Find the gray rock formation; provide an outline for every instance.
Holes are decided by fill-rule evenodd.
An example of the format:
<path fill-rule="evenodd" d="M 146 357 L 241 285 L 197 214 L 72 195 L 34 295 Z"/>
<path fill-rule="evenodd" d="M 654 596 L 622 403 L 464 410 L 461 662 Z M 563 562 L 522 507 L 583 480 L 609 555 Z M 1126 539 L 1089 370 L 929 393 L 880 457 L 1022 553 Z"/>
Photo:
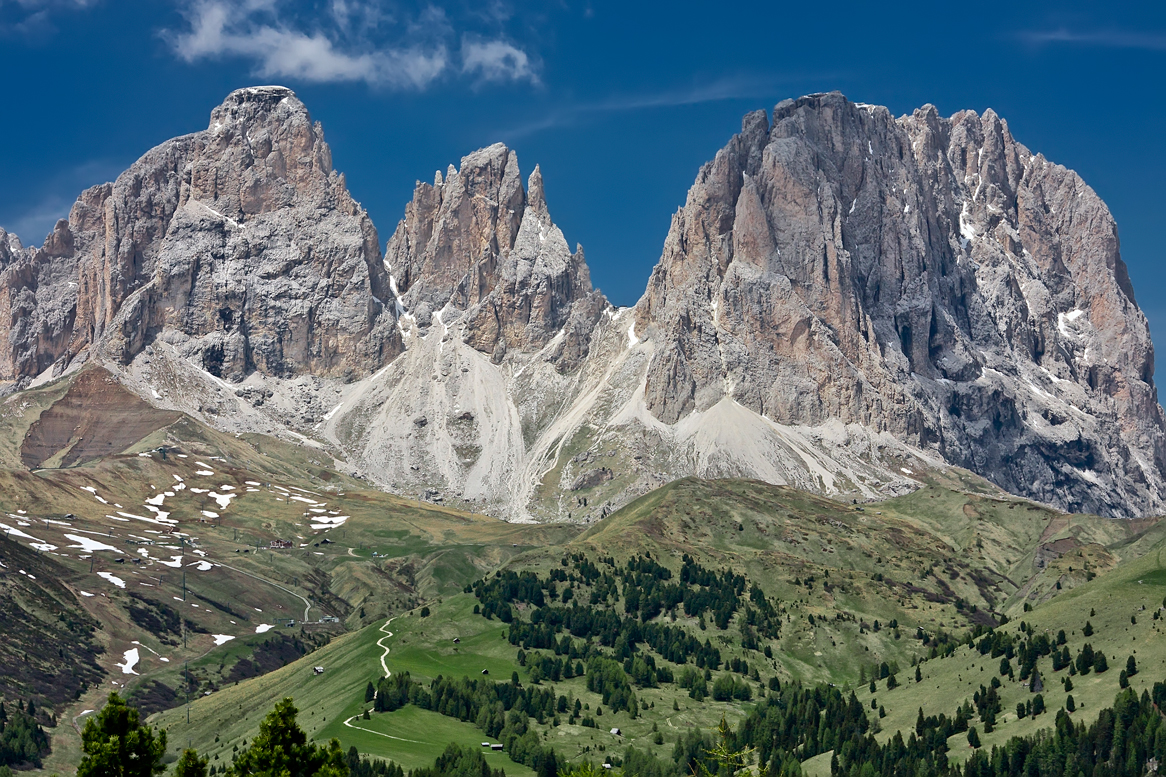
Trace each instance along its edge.
<path fill-rule="evenodd" d="M 499 363 L 508 349 L 539 350 L 563 331 L 552 358 L 564 370 L 574 370 L 587 355 L 592 330 L 607 302 L 598 290 L 593 289 L 581 246 L 572 253 L 561 231 L 552 222 L 546 205 L 541 174 L 537 165 L 530 176 L 527 191 L 522 188 L 516 154 L 499 143 L 463 158 L 459 170 L 450 166 L 444 181 L 439 170 L 432 185 L 418 182 L 414 196 L 387 247 L 386 255 L 402 305 L 415 313 L 423 326 L 448 304 L 466 316 L 465 340 Z"/>
<path fill-rule="evenodd" d="M 347 389 L 336 414 L 323 425 L 320 434 L 350 454 L 372 478 L 389 487 L 423 495 L 433 489 L 472 508 L 518 519 L 529 518 L 527 486 L 539 439 L 577 395 L 580 373 L 586 372 L 594 334 L 611 307 L 591 282 L 581 247 L 572 252 L 547 210 L 541 175 L 536 166 L 524 191 L 515 153 L 500 144 L 469 155 L 430 184 L 420 183 L 385 251 L 408 351 L 375 378 Z"/>
<path fill-rule="evenodd" d="M 763 111 L 746 116 L 740 133 L 705 166 L 673 222 L 663 255 L 637 308 L 637 331 L 658 343 L 645 387 L 648 409 L 670 425 L 727 397 L 780 424 L 815 426 L 831 418 L 876 429 L 987 477 L 1005 489 L 1071 510 L 1130 516 L 1162 510 L 1165 426 L 1153 382 L 1153 351 L 1145 318 L 1135 302 L 1109 210 L 1077 175 L 1026 150 L 994 113 L 962 112 L 943 120 L 931 105 L 896 120 L 885 108 L 853 104 L 835 92 L 782 102 L 774 111 L 772 127 Z"/>
<path fill-rule="evenodd" d="M 71 244 L 73 239 L 66 222 L 60 221 L 41 249 L 24 248 L 17 236 L 0 230 L 0 381 L 14 381 L 34 375 L 53 365 L 68 346 L 76 311 L 77 282 Z"/>
<path fill-rule="evenodd" d="M 0 343 L 0 380 L 25 381 L 52 367 L 58 372 L 79 356 L 94 355 L 125 365 L 154 340 L 161 339 L 214 375 L 239 380 L 253 371 L 275 375 L 361 376 L 391 359 L 402 349 L 393 309 L 381 301 L 390 294 L 375 228 L 334 171 L 322 131 L 291 91 L 278 86 L 236 90 L 213 112 L 208 130 L 168 141 L 147 153 L 113 183 L 86 190 L 40 250 L 5 253 L 0 320 L 8 322 L 10 335 Z"/>
<path fill-rule="evenodd" d="M 93 359 L 119 372 L 124 384 L 161 407 L 193 413 L 223 428 L 278 434 L 321 449 L 386 488 L 514 519 L 594 520 L 651 488 L 683 475 L 753 477 L 837 496 L 872 498 L 914 489 L 921 470 L 963 466 L 1011 491 L 1066 509 L 1129 517 L 1163 511 L 1166 427 L 1153 384 L 1153 346 L 1121 260 L 1113 217 L 1078 176 L 1017 144 L 996 114 L 963 112 L 944 120 L 929 106 L 903 117 L 832 94 L 803 97 L 745 117 L 741 132 L 704 167 L 677 214 L 643 299 L 632 309 L 615 310 L 592 285 L 581 247 L 572 250 L 550 217 L 538 167 L 523 186 L 515 153 L 500 144 L 475 152 L 429 184 L 420 182 L 381 259 L 375 229 L 334 170 L 320 129 L 286 88 L 238 90 L 213 112 L 210 128 L 152 149 L 116 182 L 88 190 L 39 249 L 0 232 L 0 379 L 17 388 Z"/>

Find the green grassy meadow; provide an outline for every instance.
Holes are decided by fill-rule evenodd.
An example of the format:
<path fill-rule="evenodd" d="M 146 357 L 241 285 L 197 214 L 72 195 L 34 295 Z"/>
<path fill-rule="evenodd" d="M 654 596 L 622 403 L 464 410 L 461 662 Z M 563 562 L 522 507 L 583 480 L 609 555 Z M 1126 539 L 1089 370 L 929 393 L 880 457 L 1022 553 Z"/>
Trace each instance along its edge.
<path fill-rule="evenodd" d="M 687 554 L 711 570 L 731 569 L 757 584 L 783 608 L 780 635 L 768 643 L 773 658 L 743 647 L 737 621 L 724 630 L 672 612 L 657 616 L 720 649 L 723 660 L 744 659 L 757 674 L 748 680 L 756 699 L 774 676 L 782 682 L 827 683 L 854 690 L 885 738 L 913 728 L 918 711 L 947 714 L 998 673 L 999 661 L 964 646 L 948 657 L 932 659 L 915 631 L 954 638 L 1007 614 L 1013 632 L 1024 622 L 1052 634 L 1064 628 L 1073 653 L 1083 644 L 1086 620 L 1095 629 L 1089 643 L 1109 657 L 1109 672 L 1073 677 L 1074 716 L 1085 721 L 1111 702 L 1128 654 L 1142 667 L 1130 684 L 1139 690 L 1166 678 L 1166 642 L 1153 615 L 1166 601 L 1166 522 L 1067 515 L 1007 494 L 960 470 L 924 473 L 925 486 L 910 494 L 881 502 L 845 503 L 757 481 L 684 479 L 664 485 L 588 528 L 572 524 L 517 525 L 376 491 L 323 465 L 320 453 L 260 435 L 225 435 L 184 416 L 122 451 L 69 468 L 20 469 L 21 441 L 38 416 L 69 392 L 68 377 L 0 403 L 7 430 L 0 443 L 0 511 L 20 544 L 50 544 L 43 557 L 83 611 L 98 621 L 105 679 L 62 711 L 48 770 L 68 772 L 80 757 L 72 719 L 97 707 L 110 690 L 132 694 L 157 681 L 183 699 L 191 679 L 190 724 L 184 704 L 150 718 L 170 731 L 172 752 L 192 744 L 221 766 L 254 735 L 263 716 L 281 697 L 294 697 L 306 732 L 412 767 L 431 763 L 450 741 L 479 744 L 485 737 L 471 724 L 411 707 L 362 719 L 366 684 L 382 675 L 380 639 L 388 646 L 387 667 L 424 682 L 441 675 L 531 680 L 501 622 L 473 614 L 476 599 L 462 591 L 468 583 L 503 569 L 549 572 L 574 553 L 620 565 L 642 553 L 676 572 Z M 741 721 L 751 703 L 696 701 L 675 685 L 636 689 L 641 715 L 612 714 L 580 677 L 553 683 L 554 694 L 580 701 L 596 728 L 553 721 L 535 725 L 540 737 L 566 757 L 599 760 L 632 744 L 665 759 L 684 731 Z M 1018 721 L 1014 707 L 1032 696 L 1022 684 L 1002 678 L 1003 715 L 995 732 L 980 734 L 986 746 L 1048 726 L 1067 696 L 1047 657 L 1039 662 L 1048 714 Z M 255 658 L 275 639 L 299 640 L 315 651 L 264 674 L 235 682 L 233 669 Z M 899 688 L 870 691 L 862 680 L 883 662 L 898 667 Z M 310 621 L 327 614 L 340 620 L 333 628 L 302 630 L 305 607 Z M 131 675 L 118 669 L 124 653 L 136 645 L 141 656 Z M 829 772 L 828 756 L 806 762 L 808 774 Z M 490 753 L 513 775 L 530 772 L 501 754 Z M 69 534 L 108 546 L 89 552 Z M 165 511 L 176 526 L 159 523 L 149 505 Z M 967 742 L 951 741 L 953 757 L 965 757 Z M 344 515 L 336 528 L 322 528 L 317 521 Z M 914 682 L 913 664 L 921 661 L 922 682 Z M 214 634 L 234 637 L 216 646 Z M 275 539 L 292 547 L 269 549 Z"/>

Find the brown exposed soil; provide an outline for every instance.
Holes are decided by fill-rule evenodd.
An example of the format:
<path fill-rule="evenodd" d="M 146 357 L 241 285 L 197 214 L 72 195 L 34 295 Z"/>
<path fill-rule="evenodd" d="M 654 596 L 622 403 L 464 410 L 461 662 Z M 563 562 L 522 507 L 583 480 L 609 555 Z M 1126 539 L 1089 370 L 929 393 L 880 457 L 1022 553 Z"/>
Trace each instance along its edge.
<path fill-rule="evenodd" d="M 121 452 L 148 435 L 175 422 L 181 415 L 176 412 L 156 409 L 125 389 L 105 370 L 97 368 L 84 371 L 64 396 L 45 411 L 29 429 L 21 446 L 21 458 L 25 466 L 31 469 L 46 467 L 68 467 Z"/>

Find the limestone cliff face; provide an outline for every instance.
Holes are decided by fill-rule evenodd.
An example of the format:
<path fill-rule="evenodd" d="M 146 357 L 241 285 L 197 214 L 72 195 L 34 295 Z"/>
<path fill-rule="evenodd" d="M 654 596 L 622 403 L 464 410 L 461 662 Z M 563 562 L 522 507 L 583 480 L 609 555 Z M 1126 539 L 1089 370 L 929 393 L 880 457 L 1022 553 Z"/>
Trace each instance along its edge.
<path fill-rule="evenodd" d="M 508 350 L 539 351 L 561 332 L 553 357 L 562 370 L 574 370 L 587 355 L 591 333 L 607 301 L 593 288 L 581 247 L 571 252 L 561 230 L 552 223 L 546 204 L 541 173 L 536 165 L 523 191 L 516 154 L 499 143 L 463 158 L 459 169 L 450 167 L 444 180 L 438 171 L 433 185 L 419 182 L 405 215 L 388 244 L 386 254 L 401 301 L 423 327 L 448 304 L 465 316 L 464 340 L 499 364 Z"/>
<path fill-rule="evenodd" d="M 1124 516 L 1162 510 L 1166 435 L 1153 381 L 1153 351 L 1145 318 L 1139 310 L 1119 250 L 1115 224 L 1106 206 L 1078 176 L 1019 145 L 995 113 L 960 112 L 945 120 L 930 105 L 897 120 L 885 108 L 853 104 L 835 92 L 782 102 L 769 119 L 763 111 L 746 116 L 740 133 L 701 170 L 684 206 L 674 217 L 664 252 L 636 309 L 636 331 L 659 344 L 648 371 L 644 398 L 654 417 L 670 425 L 727 397 L 778 423 L 813 426 L 833 418 L 879 430 L 984 475 L 1008 490 L 1068 509 Z"/>
<path fill-rule="evenodd" d="M 17 236 L 0 229 L 0 381 L 13 381 L 35 375 L 52 365 L 67 348 L 75 318 L 77 293 L 76 270 L 72 248 L 72 235 L 62 219 L 47 239 L 42 249 L 25 248 Z"/>
<path fill-rule="evenodd" d="M 636 308 L 617 310 L 593 287 L 581 247 L 572 251 L 550 216 L 538 167 L 523 184 L 515 153 L 500 144 L 475 152 L 416 190 L 381 259 L 376 230 L 334 169 L 321 131 L 292 92 L 276 86 L 239 90 L 213 111 L 209 129 L 169 141 L 150 151 L 114 182 L 87 190 L 39 249 L 0 230 L 0 379 L 10 388 L 97 359 L 147 401 L 232 429 L 315 438 L 353 469 L 387 488 L 511 518 L 596 519 L 657 485 L 683 475 L 749 477 L 847 497 L 877 498 L 916 487 L 920 470 L 963 466 L 1011 491 L 1066 509 L 1132 517 L 1166 510 L 1166 425 L 1153 382 L 1153 348 L 1122 261 L 1113 217 L 1080 177 L 1019 145 L 994 112 L 940 117 L 930 105 L 904 117 L 833 94 L 813 95 L 744 117 L 742 131 L 703 168 L 673 222 L 659 262 Z"/>
<path fill-rule="evenodd" d="M 305 373 L 335 376 L 363 375 L 401 352 L 393 307 L 382 302 L 390 294 L 374 227 L 333 169 L 323 133 L 294 94 L 281 86 L 236 90 L 213 112 L 208 130 L 172 140 L 148 152 L 114 182 L 85 191 L 42 248 L 5 261 L 0 315 L 15 333 L 0 344 L 0 379 L 18 381 L 94 352 L 123 365 L 158 337 L 213 374 L 237 380 L 253 371 L 288 376 Z"/>

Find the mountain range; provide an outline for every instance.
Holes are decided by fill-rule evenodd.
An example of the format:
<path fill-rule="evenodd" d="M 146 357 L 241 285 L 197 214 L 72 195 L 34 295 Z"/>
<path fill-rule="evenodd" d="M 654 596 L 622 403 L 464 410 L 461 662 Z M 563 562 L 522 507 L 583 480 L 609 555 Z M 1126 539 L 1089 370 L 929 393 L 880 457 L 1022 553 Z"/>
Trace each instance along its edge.
<path fill-rule="evenodd" d="M 382 488 L 514 520 L 595 520 L 660 484 L 685 476 L 754 478 L 849 500 L 866 500 L 913 491 L 923 473 L 963 467 L 1016 494 L 1068 511 L 1127 518 L 1163 512 L 1166 427 L 1153 378 L 1153 345 L 1122 259 L 1113 215 L 1079 176 L 1020 145 L 996 113 L 963 111 L 945 119 L 930 105 L 896 119 L 886 108 L 850 102 L 838 93 L 810 95 L 744 116 L 741 130 L 703 167 L 676 214 L 643 297 L 632 308 L 616 308 L 593 286 L 581 246 L 572 247 L 552 220 L 541 171 L 522 175 L 515 152 L 500 144 L 476 151 L 417 188 L 386 244 L 333 165 L 322 130 L 290 89 L 257 86 L 236 91 L 212 111 L 208 129 L 171 140 L 149 151 L 114 182 L 87 189 L 38 249 L 0 229 L 0 378 L 7 392 L 36 387 L 96 364 L 155 409 L 188 413 L 224 431 L 269 433 L 296 442 Z"/>

